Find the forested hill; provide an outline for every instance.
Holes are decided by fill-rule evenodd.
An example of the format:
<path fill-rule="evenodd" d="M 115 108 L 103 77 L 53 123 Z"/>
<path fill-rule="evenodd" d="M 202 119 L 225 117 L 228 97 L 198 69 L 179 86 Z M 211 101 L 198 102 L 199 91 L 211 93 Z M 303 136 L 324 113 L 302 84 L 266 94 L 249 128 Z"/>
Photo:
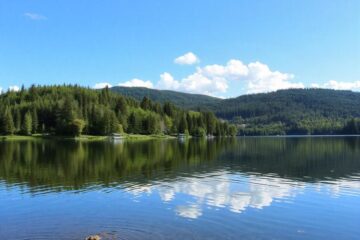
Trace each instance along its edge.
<path fill-rule="evenodd" d="M 112 87 L 110 90 L 121 95 L 131 97 L 139 101 L 141 101 L 145 96 L 153 101 L 161 103 L 170 102 L 179 107 L 189 109 L 195 109 L 201 106 L 213 106 L 220 102 L 221 99 L 205 95 L 196 94 L 192 94 L 167 90 L 162 90 L 152 89 L 141 87 Z"/>
<path fill-rule="evenodd" d="M 218 117 L 228 119 L 234 122 L 245 124 L 244 134 L 249 134 L 253 135 L 262 134 L 322 134 L 349 133 L 359 133 L 359 129 L 342 131 L 343 127 L 351 120 L 360 117 L 360 93 L 349 91 L 344 91 L 324 89 L 290 89 L 288 90 L 280 90 L 275 92 L 260 94 L 246 95 L 231 99 L 223 100 L 218 106 L 213 109 Z"/>
<path fill-rule="evenodd" d="M 145 97 L 140 102 L 133 99 L 112 92 L 107 88 L 100 90 L 96 90 L 74 86 L 51 86 L 39 87 L 33 86 L 28 89 L 22 88 L 19 92 L 10 91 L 0 95 L 0 135 L 24 134 L 29 135 L 36 133 L 47 133 L 59 135 L 71 135 L 76 136 L 81 134 L 104 135 L 123 132 L 137 134 L 176 134 L 180 133 L 198 136 L 203 136 L 207 134 L 220 136 L 236 134 L 236 127 L 225 122 L 219 121 L 212 112 L 195 112 L 181 109 L 168 102 L 162 104 L 156 103 Z"/>
<path fill-rule="evenodd" d="M 346 124 L 352 119 L 360 117 L 360 93 L 349 91 L 344 91 L 324 89 L 297 89 L 279 90 L 275 92 L 268 93 L 244 95 L 236 98 L 226 99 L 220 99 L 202 95 L 188 94 L 171 91 L 164 91 L 141 88 L 113 88 L 112 90 L 140 99 L 145 96 L 155 101 L 169 101 L 178 106 L 182 106 L 192 109 L 205 109 L 213 111 L 220 118 L 226 119 L 243 127 L 241 131 L 242 134 L 257 135 L 290 134 L 328 134 L 345 133 L 343 129 Z"/>
<path fill-rule="evenodd" d="M 268 119 L 277 118 L 276 115 L 287 115 L 289 119 L 302 117 L 310 115 L 317 116 L 337 118 L 360 117 L 360 93 L 350 91 L 346 91 L 323 89 L 290 89 L 286 90 L 279 90 L 275 92 L 238 96 L 237 98 L 227 99 L 220 102 L 221 108 L 215 108 L 218 115 L 227 119 L 232 119 L 233 117 L 240 116 L 244 118 L 265 117 Z"/>

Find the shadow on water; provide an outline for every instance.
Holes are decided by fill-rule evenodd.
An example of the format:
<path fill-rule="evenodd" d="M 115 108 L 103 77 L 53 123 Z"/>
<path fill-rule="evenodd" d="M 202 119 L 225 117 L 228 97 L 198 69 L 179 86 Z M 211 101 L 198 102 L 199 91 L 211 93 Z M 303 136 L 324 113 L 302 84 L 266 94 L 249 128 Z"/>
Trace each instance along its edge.
<path fill-rule="evenodd" d="M 77 190 L 97 186 L 115 186 L 127 183 L 145 184 L 152 181 L 171 181 L 179 177 L 215 173 L 221 171 L 227 171 L 233 174 L 257 175 L 272 174 L 281 178 L 298 180 L 304 182 L 315 182 L 324 180 L 345 178 L 360 171 L 360 138 L 354 137 L 333 138 L 326 137 L 322 138 L 239 138 L 233 139 L 229 138 L 206 140 L 193 139 L 182 143 L 176 140 L 159 140 L 136 142 L 125 142 L 117 144 L 106 142 L 83 142 L 44 140 L 11 142 L 0 142 L 0 179 L 8 185 L 23 185 L 29 187 L 31 191 L 44 188 L 55 190 Z"/>

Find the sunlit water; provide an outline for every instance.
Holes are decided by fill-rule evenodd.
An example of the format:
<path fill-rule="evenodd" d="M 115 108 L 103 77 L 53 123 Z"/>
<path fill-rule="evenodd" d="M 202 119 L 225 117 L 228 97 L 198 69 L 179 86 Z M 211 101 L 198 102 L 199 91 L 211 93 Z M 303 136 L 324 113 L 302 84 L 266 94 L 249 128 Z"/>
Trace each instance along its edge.
<path fill-rule="evenodd" d="M 196 139 L 188 141 L 166 140 L 115 143 L 109 142 L 38 141 L 0 142 L 0 239 L 84 239 L 87 235 L 98 234 L 104 239 L 331 239 L 360 239 L 360 137 L 324 137 L 304 138 L 249 138 L 200 140 Z"/>

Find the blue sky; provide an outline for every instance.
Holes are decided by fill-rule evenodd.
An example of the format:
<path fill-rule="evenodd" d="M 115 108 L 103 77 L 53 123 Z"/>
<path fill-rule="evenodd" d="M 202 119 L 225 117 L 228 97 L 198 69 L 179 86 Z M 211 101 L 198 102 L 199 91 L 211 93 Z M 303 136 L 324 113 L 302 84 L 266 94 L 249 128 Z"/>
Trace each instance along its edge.
<path fill-rule="evenodd" d="M 4 90 L 22 85 L 76 83 L 84 86 L 99 87 L 107 84 L 112 85 L 140 86 L 208 94 L 216 96 L 229 97 L 248 93 L 272 91 L 278 89 L 293 87 L 324 87 L 328 88 L 360 90 L 360 1 L 354 0 L 306 0 L 302 1 L 292 0 L 221 0 L 164 1 L 134 0 L 76 0 L 51 1 L 47 0 L 1 0 L 0 5 L 0 88 Z"/>

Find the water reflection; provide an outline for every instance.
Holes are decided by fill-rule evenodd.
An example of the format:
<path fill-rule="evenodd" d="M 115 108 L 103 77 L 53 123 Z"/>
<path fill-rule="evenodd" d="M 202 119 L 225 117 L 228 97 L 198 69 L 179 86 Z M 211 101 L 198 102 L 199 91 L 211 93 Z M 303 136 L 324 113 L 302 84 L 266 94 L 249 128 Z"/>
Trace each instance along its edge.
<path fill-rule="evenodd" d="M 216 175 L 200 174 L 196 178 L 190 177 L 180 178 L 173 182 L 169 183 L 153 183 L 153 185 L 143 188 L 136 187 L 127 189 L 135 196 L 139 196 L 142 194 L 158 194 L 163 202 L 172 202 L 170 201 L 182 202 L 175 207 L 175 212 L 180 216 L 194 219 L 201 216 L 204 207 L 227 208 L 232 212 L 239 213 L 250 207 L 251 208 L 261 209 L 270 205 L 275 199 L 282 200 L 291 198 L 302 191 L 305 187 L 305 183 L 291 180 L 284 181 L 283 179 L 272 177 L 266 177 L 234 175 L 224 172 L 217 172 Z M 176 198 L 180 195 L 180 199 Z"/>
<path fill-rule="evenodd" d="M 202 216 L 205 208 L 227 208 L 230 212 L 241 213 L 248 209 L 262 209 L 269 206 L 276 201 L 290 201 L 310 187 L 320 191 L 328 192 L 333 196 L 360 192 L 360 138 L 353 138 L 264 138 L 214 139 L 210 141 L 196 139 L 180 142 L 176 140 L 159 140 L 139 142 L 129 142 L 125 141 L 120 143 L 102 142 L 42 141 L 0 142 L 0 184 L 9 188 L 14 186 L 21 187 L 23 193 L 40 194 L 61 191 L 90 191 L 95 188 L 106 192 L 122 191 L 136 197 L 147 195 L 158 195 L 164 204 L 173 203 L 173 210 L 178 216 L 194 219 Z"/>

